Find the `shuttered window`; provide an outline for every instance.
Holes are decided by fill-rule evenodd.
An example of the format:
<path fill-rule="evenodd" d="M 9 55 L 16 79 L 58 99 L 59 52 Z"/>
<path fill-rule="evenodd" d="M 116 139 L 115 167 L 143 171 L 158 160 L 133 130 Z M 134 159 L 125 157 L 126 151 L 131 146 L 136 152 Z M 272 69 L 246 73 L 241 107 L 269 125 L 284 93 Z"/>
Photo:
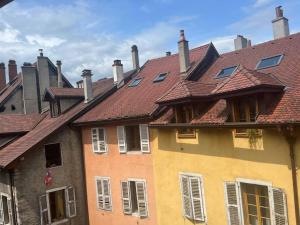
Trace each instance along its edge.
<path fill-rule="evenodd" d="M 69 217 L 71 218 L 76 216 L 76 202 L 75 191 L 73 187 L 68 187 L 66 190 L 66 197 L 67 197 L 66 199 L 68 214 Z"/>
<path fill-rule="evenodd" d="M 241 220 L 240 205 L 239 201 L 237 184 L 234 182 L 226 182 L 225 185 L 226 205 L 227 209 L 228 223 L 230 225 L 242 225 Z"/>
<path fill-rule="evenodd" d="M 97 177 L 96 180 L 97 199 L 97 206 L 99 209 L 106 210 L 112 210 L 112 203 L 110 183 L 110 179 L 109 178 Z"/>
<path fill-rule="evenodd" d="M 202 178 L 199 176 L 182 175 L 180 176 L 182 197 L 183 211 L 184 216 L 190 219 L 197 221 L 205 222 L 204 202 L 203 189 L 203 185 Z"/>
<path fill-rule="evenodd" d="M 12 222 L 12 210 L 11 205 L 12 203 L 10 197 L 8 197 L 8 195 L 4 193 L 0 193 L 0 224 L 3 225 L 10 225 Z"/>
<path fill-rule="evenodd" d="M 41 195 L 39 199 L 40 211 L 41 223 L 42 225 L 46 225 L 49 224 L 48 210 L 47 201 L 47 197 L 46 195 L 42 195 L 42 197 Z"/>
<path fill-rule="evenodd" d="M 92 128 L 91 132 L 92 138 L 92 140 L 93 152 L 98 153 L 103 153 L 107 152 L 106 134 L 106 132 L 104 128 Z"/>
<path fill-rule="evenodd" d="M 118 145 L 120 154 L 121 153 L 126 153 L 127 151 L 126 139 L 125 128 L 124 126 L 118 126 L 117 129 Z"/>
<path fill-rule="evenodd" d="M 273 188 L 272 191 L 273 197 L 274 211 L 273 216 L 274 214 L 274 218 L 275 224 L 273 225 L 286 225 L 288 224 L 287 211 L 286 197 L 284 192 L 280 189 L 276 188 Z"/>
<path fill-rule="evenodd" d="M 147 124 L 140 124 L 140 134 L 141 150 L 142 152 L 149 153 L 150 151 L 149 137 L 148 126 Z"/>

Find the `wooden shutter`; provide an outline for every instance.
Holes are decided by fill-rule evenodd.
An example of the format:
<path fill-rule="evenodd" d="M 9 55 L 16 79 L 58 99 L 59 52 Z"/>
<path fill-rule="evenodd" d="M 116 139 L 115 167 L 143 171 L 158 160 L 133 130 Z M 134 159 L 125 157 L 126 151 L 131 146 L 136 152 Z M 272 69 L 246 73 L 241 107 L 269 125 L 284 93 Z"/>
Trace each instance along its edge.
<path fill-rule="evenodd" d="M 148 213 L 146 189 L 145 184 L 145 182 L 141 181 L 136 181 L 136 188 L 137 196 L 138 210 L 140 217 L 147 217 Z"/>
<path fill-rule="evenodd" d="M 150 151 L 149 136 L 148 125 L 146 124 L 140 124 L 139 128 L 140 132 L 141 151 L 147 153 L 151 152 Z"/>
<path fill-rule="evenodd" d="M 99 146 L 98 143 L 98 129 L 96 128 L 92 128 L 91 130 L 92 142 L 93 152 L 97 153 L 100 152 Z"/>
<path fill-rule="evenodd" d="M 188 218 L 192 219 L 192 205 L 190 195 L 190 189 L 189 180 L 188 176 L 182 175 L 181 176 L 181 184 L 182 198 L 183 208 L 184 216 L 186 216 Z"/>
<path fill-rule="evenodd" d="M 230 225 L 241 225 L 241 218 L 240 205 L 239 201 L 237 184 L 234 182 L 225 182 L 225 194 L 227 211 L 228 223 Z"/>
<path fill-rule="evenodd" d="M 10 222 L 8 223 L 12 224 L 13 219 L 12 208 L 12 203 L 11 198 L 7 198 L 7 205 L 8 203 L 7 207 L 8 206 L 9 220 Z"/>
<path fill-rule="evenodd" d="M 200 177 L 189 177 L 191 194 L 192 206 L 193 215 L 193 219 L 199 221 L 205 221 L 204 208 L 202 192 L 202 183 Z"/>
<path fill-rule="evenodd" d="M 104 201 L 103 190 L 102 179 L 96 179 L 96 183 L 97 197 L 97 205 L 99 209 L 104 209 Z"/>
<path fill-rule="evenodd" d="M 49 223 L 49 214 L 48 210 L 47 197 L 46 195 L 43 195 L 39 197 L 40 212 L 41 222 L 42 225 L 48 225 Z"/>
<path fill-rule="evenodd" d="M 3 206 L 2 195 L 0 195 L 0 224 L 3 224 L 4 222 L 4 215 Z"/>
<path fill-rule="evenodd" d="M 106 152 L 107 152 L 106 136 L 106 133 L 104 128 L 98 128 L 98 144 L 99 152 L 103 153 Z"/>
<path fill-rule="evenodd" d="M 66 198 L 67 196 L 66 203 L 68 212 L 68 216 L 71 218 L 76 216 L 76 202 L 75 189 L 72 187 L 67 187 L 65 191 L 66 193 Z"/>
<path fill-rule="evenodd" d="M 131 206 L 130 191 L 129 186 L 129 182 L 125 181 L 123 181 L 121 182 L 122 198 L 123 210 L 124 214 L 131 214 L 132 212 Z"/>
<path fill-rule="evenodd" d="M 103 193 L 104 205 L 104 209 L 107 210 L 111 210 L 112 207 L 111 202 L 110 184 L 110 183 L 109 179 L 103 179 L 102 183 L 103 185 Z"/>
<path fill-rule="evenodd" d="M 125 128 L 124 126 L 118 126 L 117 129 L 118 142 L 119 150 L 120 153 L 126 153 L 127 151 L 126 139 Z"/>
<path fill-rule="evenodd" d="M 272 190 L 273 196 L 273 208 L 274 212 L 273 213 L 275 225 L 286 225 L 288 224 L 287 209 L 286 202 L 286 198 L 285 194 L 281 189 L 277 188 L 273 188 Z"/>

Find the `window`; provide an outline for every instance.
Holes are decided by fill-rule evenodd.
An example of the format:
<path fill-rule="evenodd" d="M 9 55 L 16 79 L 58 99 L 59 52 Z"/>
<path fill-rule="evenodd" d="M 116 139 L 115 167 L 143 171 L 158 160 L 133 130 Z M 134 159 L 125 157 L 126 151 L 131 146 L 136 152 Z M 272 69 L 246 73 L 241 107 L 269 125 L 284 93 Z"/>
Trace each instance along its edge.
<path fill-rule="evenodd" d="M 140 151 L 146 153 L 150 152 L 149 136 L 148 129 L 148 125 L 146 124 L 139 124 L 141 125 L 120 126 L 117 127 L 118 144 L 120 153 L 124 153 L 132 151 Z"/>
<path fill-rule="evenodd" d="M 272 186 L 249 181 L 241 182 L 225 182 L 225 191 L 226 201 L 228 220 L 229 225 L 241 224 L 248 225 L 268 225 L 287 224 L 287 215 L 286 198 L 284 192 L 280 189 L 272 187 Z"/>
<path fill-rule="evenodd" d="M 237 66 L 233 66 L 231 67 L 225 68 L 220 71 L 217 76 L 217 78 L 220 78 L 227 77 L 233 74 L 234 72 L 237 68 Z"/>
<path fill-rule="evenodd" d="M 92 144 L 93 152 L 96 153 L 103 153 L 107 152 L 106 134 L 106 130 L 103 128 L 92 128 Z"/>
<path fill-rule="evenodd" d="M 267 58 L 260 60 L 261 61 L 257 64 L 256 69 L 262 69 L 270 67 L 279 65 L 279 64 L 281 61 L 283 57 L 283 55 L 279 55 L 275 56 Z"/>
<path fill-rule="evenodd" d="M 141 217 L 147 217 L 148 215 L 148 207 L 146 189 L 146 185 L 145 181 L 130 180 L 128 181 L 121 181 L 122 201 L 124 214 L 133 214 L 137 215 Z"/>
<path fill-rule="evenodd" d="M 160 82 L 164 80 L 165 80 L 165 79 L 167 75 L 167 73 L 162 73 L 160 74 L 155 78 L 153 82 Z"/>
<path fill-rule="evenodd" d="M 111 190 L 110 187 L 110 180 L 109 178 L 101 177 L 97 177 L 96 180 L 97 199 L 97 207 L 98 209 L 107 210 L 112 210 Z"/>
<path fill-rule="evenodd" d="M 12 211 L 11 200 L 9 196 L 3 193 L 1 193 L 0 196 L 0 224 L 7 225 L 13 224 L 12 223 Z"/>
<path fill-rule="evenodd" d="M 194 116 L 193 115 L 193 107 L 191 106 L 178 106 L 176 109 L 176 122 L 179 123 L 190 123 Z M 178 137 L 182 138 L 189 137 L 195 137 L 195 130 L 190 128 L 179 128 L 177 134 L 178 132 Z"/>
<path fill-rule="evenodd" d="M 42 195 L 39 200 L 40 202 L 40 207 L 41 221 L 42 225 L 53 224 L 51 223 L 61 222 L 65 222 L 70 218 L 76 216 L 76 204 L 75 191 L 73 187 L 68 187 L 66 188 L 58 188 L 54 190 L 51 190 L 47 191 L 46 195 Z"/>
<path fill-rule="evenodd" d="M 62 165 L 62 160 L 60 144 L 58 143 L 56 144 L 51 144 L 45 145 L 45 152 L 46 164 L 46 168 L 50 168 L 60 166 Z"/>
<path fill-rule="evenodd" d="M 180 177 L 181 186 L 182 198 L 183 210 L 184 216 L 190 219 L 197 221 L 205 222 L 204 200 L 203 189 L 203 185 L 202 178 L 199 176 L 193 176 L 182 174 Z"/>
<path fill-rule="evenodd" d="M 135 87 L 136 86 L 141 82 L 142 78 L 137 78 L 133 80 L 129 85 L 129 87 Z"/>
<path fill-rule="evenodd" d="M 14 111 L 16 110 L 15 104 L 14 106 L 12 103 L 11 108 L 11 110 Z"/>

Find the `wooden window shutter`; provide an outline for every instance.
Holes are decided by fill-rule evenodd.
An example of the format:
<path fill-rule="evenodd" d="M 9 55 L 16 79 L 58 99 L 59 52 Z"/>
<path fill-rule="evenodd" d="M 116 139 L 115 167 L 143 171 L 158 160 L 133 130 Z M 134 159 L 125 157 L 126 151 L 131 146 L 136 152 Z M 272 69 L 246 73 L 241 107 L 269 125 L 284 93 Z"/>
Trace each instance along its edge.
<path fill-rule="evenodd" d="M 234 182 L 225 182 L 225 194 L 227 211 L 228 223 L 230 225 L 242 225 L 241 220 L 240 203 L 238 195 L 238 191 L 237 184 Z"/>
<path fill-rule="evenodd" d="M 8 208 L 9 218 L 10 224 L 12 224 L 13 218 L 12 207 L 12 203 L 11 198 L 8 198 L 7 200 Z"/>
<path fill-rule="evenodd" d="M 272 190 L 273 204 L 273 219 L 275 223 L 274 225 L 288 225 L 287 208 L 286 202 L 286 198 L 285 194 L 281 189 L 277 188 L 273 188 Z"/>
<path fill-rule="evenodd" d="M 121 181 L 122 198 L 123 210 L 124 214 L 131 214 L 132 212 L 131 206 L 130 191 L 129 186 L 129 182 L 125 181 Z"/>
<path fill-rule="evenodd" d="M 92 128 L 91 131 L 92 138 L 92 142 L 93 152 L 97 153 L 100 152 L 100 151 L 98 143 L 98 129 L 96 128 Z"/>
<path fill-rule="evenodd" d="M 107 210 L 111 210 L 112 208 L 111 199 L 110 184 L 110 180 L 108 179 L 103 179 L 102 183 L 103 185 L 103 193 L 104 205 L 104 209 Z"/>
<path fill-rule="evenodd" d="M 106 134 L 106 132 L 104 128 L 98 128 L 98 146 L 99 152 L 103 153 L 107 152 Z"/>
<path fill-rule="evenodd" d="M 202 182 L 200 177 L 189 177 L 191 194 L 192 205 L 193 215 L 193 219 L 199 221 L 205 221 L 204 208 L 202 192 Z"/>
<path fill-rule="evenodd" d="M 146 182 L 138 181 L 137 180 L 136 185 L 137 198 L 138 206 L 138 210 L 140 217 L 147 217 L 148 213 L 147 201 L 147 197 L 145 183 Z"/>
<path fill-rule="evenodd" d="M 99 209 L 104 209 L 104 201 L 103 190 L 102 179 L 96 179 L 96 183 L 97 197 L 97 205 Z"/>
<path fill-rule="evenodd" d="M 40 213 L 41 221 L 41 225 L 48 225 L 49 223 L 49 213 L 47 201 L 47 196 L 45 195 L 43 195 L 39 197 Z"/>
<path fill-rule="evenodd" d="M 192 219 L 192 205 L 190 197 L 190 189 L 189 180 L 188 176 L 182 175 L 181 176 L 181 186 L 182 196 L 183 208 L 184 216 L 186 216 L 188 218 Z"/>
<path fill-rule="evenodd" d="M 67 197 L 66 201 L 68 216 L 70 218 L 75 217 L 77 213 L 76 210 L 76 201 L 75 190 L 74 188 L 70 186 L 71 187 L 67 187 L 65 191 L 66 193 L 66 197 Z"/>
<path fill-rule="evenodd" d="M 140 135 L 141 147 L 141 151 L 143 152 L 148 153 L 150 152 L 149 135 L 148 125 L 146 124 L 140 124 Z"/>
<path fill-rule="evenodd" d="M 0 224 L 3 224 L 4 222 L 4 215 L 3 206 L 2 197 L 0 194 Z"/>
<path fill-rule="evenodd" d="M 125 128 L 124 126 L 118 126 L 117 129 L 118 142 L 119 150 L 120 153 L 126 153 L 127 151 L 126 139 Z"/>

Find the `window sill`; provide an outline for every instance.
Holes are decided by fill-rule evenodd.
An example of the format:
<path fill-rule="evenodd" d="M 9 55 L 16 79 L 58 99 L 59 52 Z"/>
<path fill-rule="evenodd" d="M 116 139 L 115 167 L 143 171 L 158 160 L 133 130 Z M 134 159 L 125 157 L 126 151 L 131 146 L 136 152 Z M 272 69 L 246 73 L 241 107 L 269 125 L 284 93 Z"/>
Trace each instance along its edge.
<path fill-rule="evenodd" d="M 133 151 L 132 149 L 131 151 L 127 151 L 126 154 L 133 155 L 140 155 L 144 153 L 140 150 L 135 150 Z"/>
<path fill-rule="evenodd" d="M 65 219 L 51 223 L 49 224 L 53 225 L 56 225 L 68 222 L 68 219 Z"/>
<path fill-rule="evenodd" d="M 252 134 L 247 133 L 249 132 L 241 133 L 235 131 L 237 130 L 234 130 L 234 137 L 239 138 L 248 138 L 253 137 L 257 138 L 262 137 L 262 131 L 261 129 L 257 129 L 255 133 L 254 131 Z"/>
<path fill-rule="evenodd" d="M 177 133 L 177 137 L 181 139 L 194 138 L 196 138 L 196 133 L 194 132 L 195 133 L 187 134 L 183 134 Z"/>

